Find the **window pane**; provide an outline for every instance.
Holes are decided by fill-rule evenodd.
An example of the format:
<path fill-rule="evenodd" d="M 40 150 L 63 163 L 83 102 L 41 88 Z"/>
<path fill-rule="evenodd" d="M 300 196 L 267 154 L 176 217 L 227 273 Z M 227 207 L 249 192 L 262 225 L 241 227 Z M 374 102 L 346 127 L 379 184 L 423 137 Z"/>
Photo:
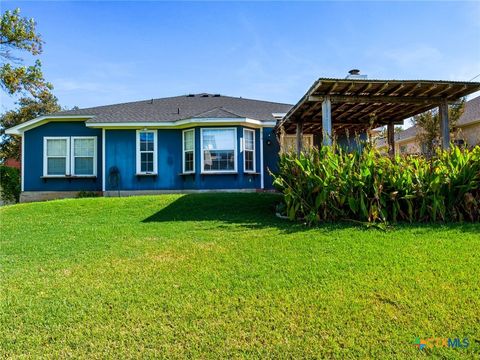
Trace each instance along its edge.
<path fill-rule="evenodd" d="M 74 139 L 74 156 L 91 157 L 95 156 L 94 155 L 94 139 Z"/>
<path fill-rule="evenodd" d="M 153 172 L 153 153 L 142 153 L 140 154 L 141 160 L 141 172 Z"/>
<path fill-rule="evenodd" d="M 153 132 L 140 132 L 140 140 L 142 141 L 149 142 L 153 142 L 154 134 Z"/>
<path fill-rule="evenodd" d="M 194 131 L 192 130 L 193 131 L 188 131 L 184 132 L 184 150 L 186 151 L 193 150 L 194 146 Z"/>
<path fill-rule="evenodd" d="M 48 158 L 47 161 L 47 174 L 50 175 L 65 175 L 66 173 L 66 158 Z"/>
<path fill-rule="evenodd" d="M 67 152 L 67 140 L 65 139 L 47 139 L 47 156 L 66 156 Z"/>
<path fill-rule="evenodd" d="M 209 171 L 225 171 L 234 170 L 234 151 L 232 150 L 214 151 L 210 151 L 206 150 L 208 151 L 204 151 L 204 170 Z"/>
<path fill-rule="evenodd" d="M 94 165 L 93 157 L 76 157 L 74 160 L 74 171 L 75 175 L 93 175 L 93 167 L 94 169 L 93 163 Z"/>
<path fill-rule="evenodd" d="M 254 148 L 254 132 L 252 131 L 245 131 L 244 133 L 244 137 L 245 149 L 248 150 L 253 150 Z"/>
<path fill-rule="evenodd" d="M 193 171 L 194 170 L 193 166 L 194 164 L 194 160 L 193 151 L 189 151 L 185 153 L 185 172 Z"/>
<path fill-rule="evenodd" d="M 246 151 L 245 154 L 245 170 L 248 171 L 253 171 L 254 169 L 254 155 L 253 151 Z"/>
<path fill-rule="evenodd" d="M 150 132 L 140 132 L 140 151 L 153 151 L 154 149 L 154 133 Z"/>
<path fill-rule="evenodd" d="M 203 141 L 203 149 L 208 150 L 233 150 L 235 147 L 235 131 L 232 129 L 205 129 L 202 131 Z"/>

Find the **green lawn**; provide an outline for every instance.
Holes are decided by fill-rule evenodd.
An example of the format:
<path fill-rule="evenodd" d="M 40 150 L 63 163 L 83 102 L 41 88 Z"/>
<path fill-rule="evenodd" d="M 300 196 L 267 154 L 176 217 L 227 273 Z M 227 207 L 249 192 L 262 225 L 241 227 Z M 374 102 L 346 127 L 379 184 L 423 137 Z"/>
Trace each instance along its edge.
<path fill-rule="evenodd" d="M 66 200 L 10 206 L 0 209 L 1 232 L 0 245 L 0 357 L 93 358 L 183 357 L 204 358 L 313 358 L 424 358 L 429 355 L 446 358 L 474 358 L 480 356 L 480 224 L 434 225 L 399 225 L 387 232 L 344 224 L 326 225 L 312 229 L 275 218 L 272 209 L 279 196 L 262 194 L 203 194 Z M 413 344 L 416 337 L 467 337 L 471 345 L 466 349 L 436 348 L 420 352 Z"/>

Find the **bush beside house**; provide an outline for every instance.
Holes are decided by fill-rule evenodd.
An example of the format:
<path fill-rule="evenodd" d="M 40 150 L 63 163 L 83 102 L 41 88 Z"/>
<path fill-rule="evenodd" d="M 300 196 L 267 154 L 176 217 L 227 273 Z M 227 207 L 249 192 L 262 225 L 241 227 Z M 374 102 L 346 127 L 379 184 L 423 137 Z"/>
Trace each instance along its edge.
<path fill-rule="evenodd" d="M 0 196 L 3 203 L 9 203 L 18 202 L 19 200 L 21 189 L 20 170 L 17 168 L 4 165 L 0 165 Z"/>
<path fill-rule="evenodd" d="M 378 150 L 367 147 L 360 151 L 348 153 L 340 148 L 323 147 L 317 150 L 303 152 L 299 155 L 292 153 L 280 155 L 279 171 L 274 177 L 274 184 L 284 195 L 286 215 L 293 220 L 302 220 L 309 224 L 346 219 L 373 222 L 420 221 L 480 221 L 480 145 L 471 150 L 465 150 L 455 147 L 448 151 L 439 152 L 437 157 L 430 159 L 413 156 L 398 156 L 391 158 L 380 154 Z"/>

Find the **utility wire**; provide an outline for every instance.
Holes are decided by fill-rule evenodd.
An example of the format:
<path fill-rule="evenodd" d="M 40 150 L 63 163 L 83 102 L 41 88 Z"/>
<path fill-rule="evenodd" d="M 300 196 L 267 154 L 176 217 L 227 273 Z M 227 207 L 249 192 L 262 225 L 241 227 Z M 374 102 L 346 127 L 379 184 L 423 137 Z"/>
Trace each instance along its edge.
<path fill-rule="evenodd" d="M 468 81 L 471 81 L 475 79 L 480 76 L 480 74 L 477 75 Z"/>

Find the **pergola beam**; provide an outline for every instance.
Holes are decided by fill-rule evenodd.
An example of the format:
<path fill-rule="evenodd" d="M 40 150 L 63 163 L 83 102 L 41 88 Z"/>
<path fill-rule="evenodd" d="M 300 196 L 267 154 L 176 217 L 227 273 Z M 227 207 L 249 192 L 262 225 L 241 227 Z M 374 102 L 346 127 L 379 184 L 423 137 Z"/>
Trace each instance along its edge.
<path fill-rule="evenodd" d="M 329 95 L 331 102 L 352 103 L 388 103 L 393 104 L 393 103 L 416 104 L 424 104 L 439 105 L 445 101 L 445 99 L 440 97 L 429 97 L 421 98 L 413 96 L 368 96 L 354 95 L 350 96 L 336 95 Z M 324 100 L 326 96 L 316 96 L 312 95 L 308 97 L 308 102 L 319 102 Z"/>

